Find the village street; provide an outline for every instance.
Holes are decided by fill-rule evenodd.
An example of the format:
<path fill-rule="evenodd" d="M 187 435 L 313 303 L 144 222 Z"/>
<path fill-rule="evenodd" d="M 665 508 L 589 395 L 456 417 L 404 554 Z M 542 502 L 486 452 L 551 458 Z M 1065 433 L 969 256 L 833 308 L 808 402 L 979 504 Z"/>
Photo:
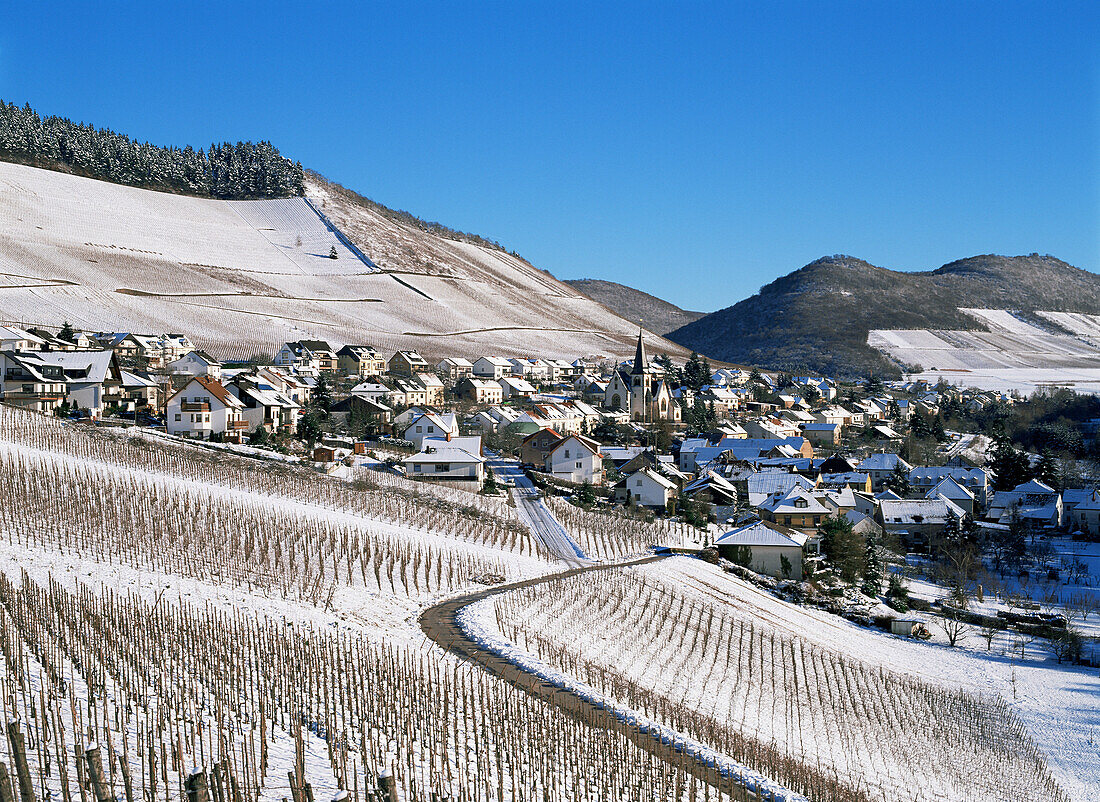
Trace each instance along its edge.
<path fill-rule="evenodd" d="M 515 502 L 518 515 L 536 538 L 554 555 L 573 568 L 592 564 L 543 502 L 539 491 L 521 469 L 518 460 L 502 459 L 497 457 L 490 460 L 489 465 L 501 483 L 508 487 Z"/>

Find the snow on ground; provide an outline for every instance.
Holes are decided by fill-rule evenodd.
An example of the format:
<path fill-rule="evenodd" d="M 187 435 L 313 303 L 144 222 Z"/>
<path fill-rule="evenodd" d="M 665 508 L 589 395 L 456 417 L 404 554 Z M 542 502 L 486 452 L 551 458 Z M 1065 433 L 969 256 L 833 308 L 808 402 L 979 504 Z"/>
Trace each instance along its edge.
<path fill-rule="evenodd" d="M 922 368 L 909 377 L 936 383 L 941 380 L 962 386 L 1001 391 L 1018 390 L 1026 395 L 1043 386 L 1066 386 L 1085 392 L 1100 392 L 1100 349 L 1096 337 L 1082 336 L 1092 323 L 1075 315 L 1073 326 L 1067 325 L 1076 335 L 1051 333 L 1021 320 L 1006 310 L 964 309 L 970 315 L 988 327 L 990 331 L 871 330 L 867 342 L 905 365 L 918 365 Z M 1059 313 L 1037 312 L 1057 323 L 1066 325 Z"/>
<path fill-rule="evenodd" d="M 926 619 L 934 640 L 926 644 L 861 627 L 824 611 L 789 604 L 729 574 L 690 558 L 674 558 L 636 569 L 673 582 L 691 594 L 732 605 L 773 628 L 872 665 L 880 666 L 936 684 L 1000 696 L 1021 717 L 1064 788 L 1079 802 L 1100 799 L 1100 681 L 1095 670 L 1057 664 L 1048 652 L 1031 647 L 1021 661 L 1010 634 L 998 636 L 989 652 L 975 633 L 960 647 L 948 648 L 945 634 L 925 615 L 914 613 L 912 617 Z"/>
<path fill-rule="evenodd" d="M 90 331 L 180 332 L 223 359 L 270 352 L 285 340 L 324 339 L 336 345 L 366 341 L 383 351 L 414 348 L 430 357 L 489 352 L 575 358 L 586 354 L 631 355 L 636 326 L 519 259 L 492 249 L 443 239 L 342 201 L 314 181 L 307 191 L 324 194 L 316 206 L 366 251 L 370 265 L 352 253 L 303 198 L 259 201 L 226 201 L 194 198 L 128 187 L 4 162 L 0 174 L 0 321 L 59 327 L 64 320 Z M 652 335 L 649 346 L 676 354 L 683 349 Z"/>

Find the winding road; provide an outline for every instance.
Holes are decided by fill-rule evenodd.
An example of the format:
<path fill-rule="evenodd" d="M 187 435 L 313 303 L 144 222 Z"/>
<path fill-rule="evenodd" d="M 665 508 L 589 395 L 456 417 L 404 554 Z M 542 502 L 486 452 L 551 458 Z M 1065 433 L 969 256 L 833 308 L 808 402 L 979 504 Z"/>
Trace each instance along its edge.
<path fill-rule="evenodd" d="M 464 608 L 479 601 L 514 590 L 557 581 L 584 573 L 647 564 L 663 559 L 669 555 L 657 555 L 616 563 L 588 564 L 557 573 L 474 592 L 440 602 L 426 609 L 419 618 L 421 629 L 429 639 L 446 650 L 477 665 L 523 691 L 554 706 L 573 719 L 597 728 L 620 733 L 641 749 L 668 764 L 686 772 L 737 800 L 759 800 L 758 796 L 704 761 L 684 752 L 681 748 L 620 719 L 612 712 L 588 700 L 570 689 L 558 686 L 516 665 L 504 657 L 486 649 L 463 631 L 457 620 L 459 612 Z"/>

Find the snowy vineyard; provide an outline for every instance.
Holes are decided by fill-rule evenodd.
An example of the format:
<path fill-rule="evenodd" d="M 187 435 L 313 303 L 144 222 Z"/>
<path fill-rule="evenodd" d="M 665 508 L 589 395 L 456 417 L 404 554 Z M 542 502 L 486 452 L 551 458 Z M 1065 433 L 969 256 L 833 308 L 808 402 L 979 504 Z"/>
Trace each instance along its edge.
<path fill-rule="evenodd" d="M 197 449 L 179 451 L 154 443 L 129 443 L 110 436 L 90 436 L 59 423 L 9 409 L 0 409 L 0 490 L 12 506 L 0 534 L 11 543 L 24 547 L 76 552 L 89 559 L 217 582 L 228 582 L 326 606 L 341 588 L 367 588 L 414 598 L 453 591 L 484 577 L 513 578 L 548 568 L 528 533 L 503 515 L 397 487 L 351 490 L 340 480 L 234 457 L 201 455 Z"/>
<path fill-rule="evenodd" d="M 619 508 L 585 510 L 557 497 L 548 495 L 544 500 L 547 506 L 587 556 L 607 560 L 619 560 L 643 554 L 656 545 L 683 545 L 700 543 L 703 533 L 684 523 L 657 518 L 648 521 L 627 514 Z"/>
<path fill-rule="evenodd" d="M 416 611 L 440 596 L 503 579 L 538 575 L 554 568 L 502 499 L 482 498 L 384 476 L 350 482 L 302 470 L 129 434 L 78 427 L 0 407 L 0 486 L 9 512 L 0 523 L 0 643 L 4 664 L 3 711 L 22 731 L 32 798 L 87 802 L 182 800 L 192 769 L 203 766 L 213 802 L 329 800 L 343 791 L 356 802 L 379 802 L 378 776 L 392 771 L 398 798 L 411 802 L 658 799 L 672 802 L 745 798 L 716 792 L 685 769 L 644 752 L 626 734 L 601 728 L 581 714 L 568 715 L 425 643 L 415 623 Z M 10 740 L 0 750 L 0 762 L 16 768 L 19 756 Z M 103 788 L 95 787 L 88 767 L 101 764 Z"/>
<path fill-rule="evenodd" d="M 501 636 L 560 671 L 650 718 L 704 743 L 812 799 L 840 799 L 873 802 L 958 802 L 998 799 L 1049 801 L 1066 800 L 1024 727 L 999 698 L 980 697 L 861 662 L 786 633 L 721 601 L 695 598 L 644 569 L 618 569 L 520 589 L 495 597 L 495 618 Z"/>
<path fill-rule="evenodd" d="M 392 771 L 402 800 L 501 800 L 742 799 L 714 793 L 686 774 L 639 750 L 629 739 L 567 716 L 471 666 L 412 648 L 370 644 L 353 630 L 296 626 L 266 616 L 213 610 L 208 606 L 94 592 L 86 586 L 70 589 L 53 580 L 42 586 L 23 576 L 21 583 L 0 578 L 0 640 L 6 672 L 4 712 L 23 729 L 33 799 L 94 800 L 82 757 L 84 747 L 97 746 L 109 798 L 152 802 L 185 798 L 185 782 L 195 767 L 205 766 L 238 800 L 331 799 L 344 790 L 351 800 L 376 800 L 379 775 Z"/>

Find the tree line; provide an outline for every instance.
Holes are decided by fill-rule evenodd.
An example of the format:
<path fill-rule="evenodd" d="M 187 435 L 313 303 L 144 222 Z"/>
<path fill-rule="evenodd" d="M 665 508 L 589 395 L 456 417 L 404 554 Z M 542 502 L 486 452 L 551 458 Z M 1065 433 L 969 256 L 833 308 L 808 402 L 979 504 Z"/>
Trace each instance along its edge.
<path fill-rule="evenodd" d="M 282 156 L 269 141 L 210 144 L 208 150 L 159 146 L 134 140 L 123 134 L 56 116 L 41 116 L 28 105 L 21 107 L 0 100 L 0 160 L 61 171 L 131 186 L 205 197 L 228 199 L 256 199 L 300 196 L 304 194 L 304 173 L 301 165 Z"/>

